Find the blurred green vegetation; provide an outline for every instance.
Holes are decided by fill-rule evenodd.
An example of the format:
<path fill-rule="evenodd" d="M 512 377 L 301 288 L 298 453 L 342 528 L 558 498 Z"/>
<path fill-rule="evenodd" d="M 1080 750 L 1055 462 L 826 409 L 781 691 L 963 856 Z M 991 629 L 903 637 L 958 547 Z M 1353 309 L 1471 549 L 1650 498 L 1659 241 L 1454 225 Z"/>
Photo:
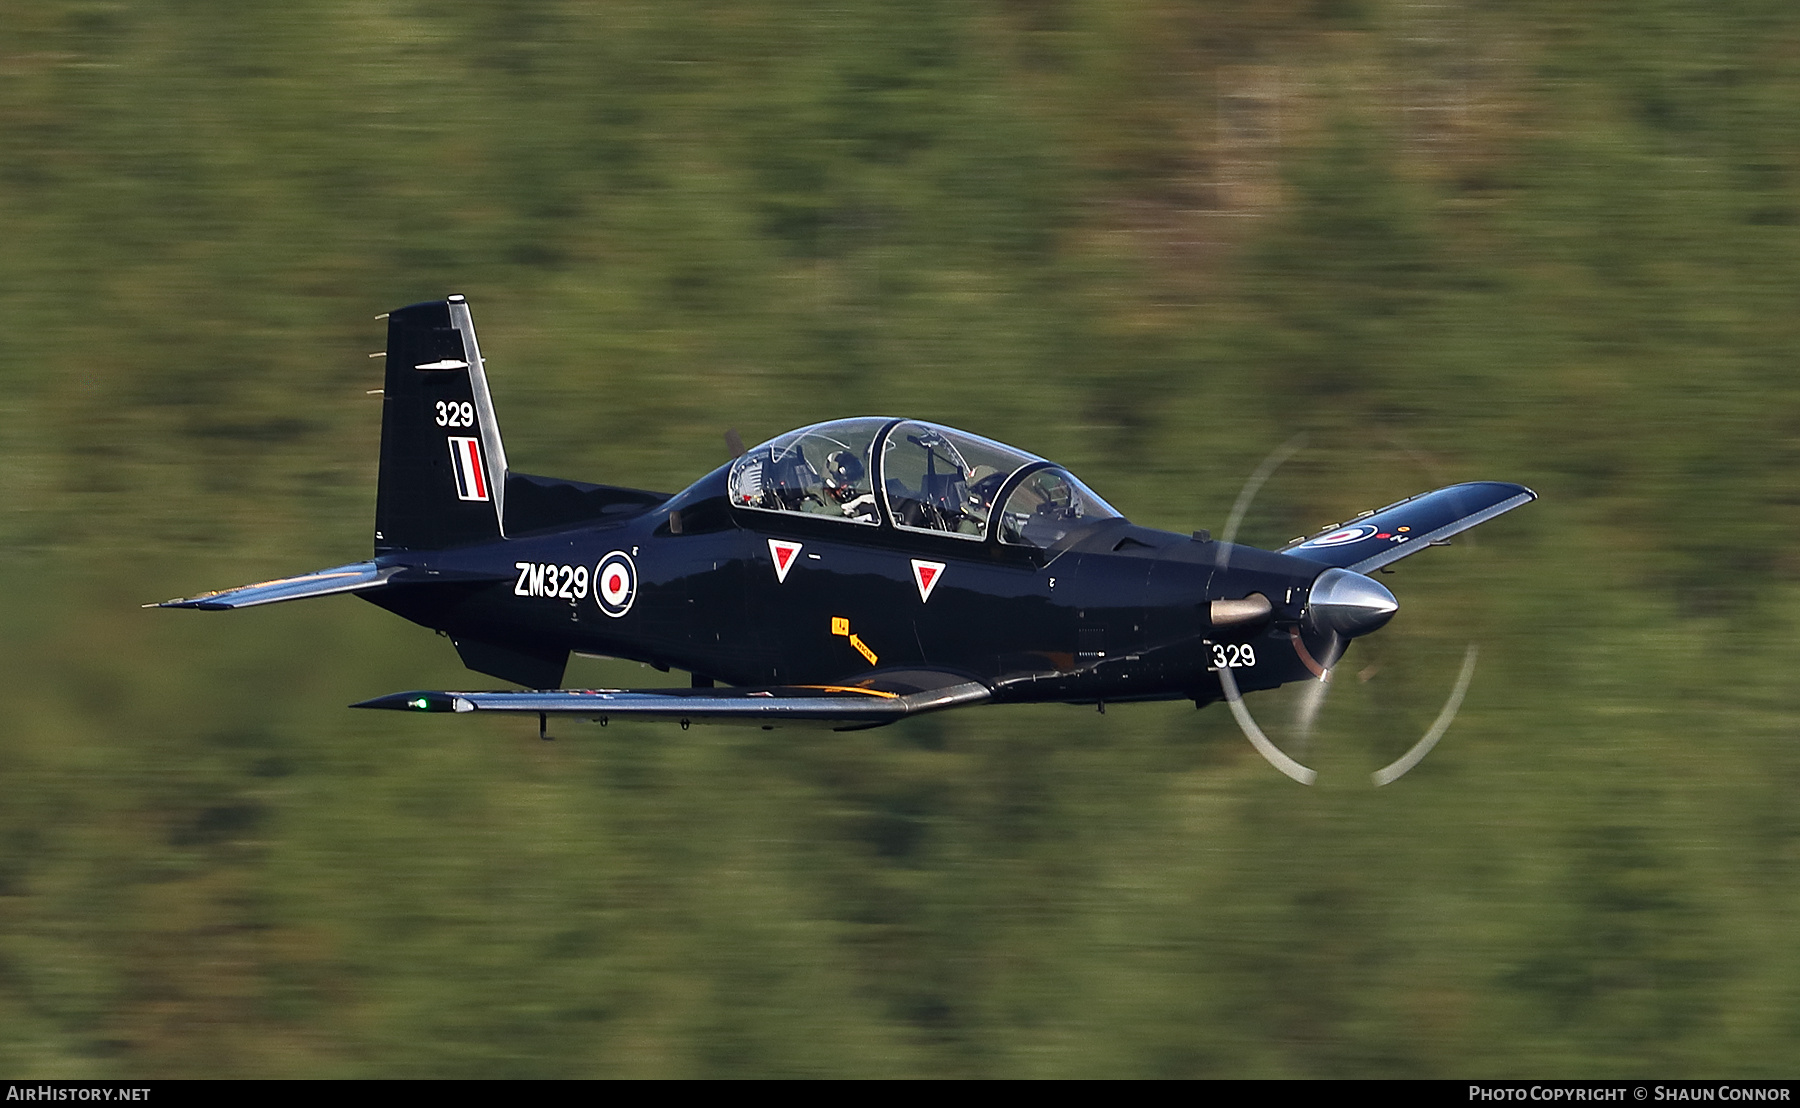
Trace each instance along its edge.
<path fill-rule="evenodd" d="M 0 12 L 0 697 L 0 1069 L 21 1076 L 1155 1075 L 1159 1076 L 1791 1075 L 1800 1022 L 1800 770 L 1791 661 L 1800 604 L 1800 380 L 1800 14 L 1789 4 L 1168 0 L 781 2 L 10 0 Z M 459 290 L 472 300 L 513 462 L 528 471 L 673 490 L 722 461 L 726 426 L 754 440 L 809 421 L 870 412 L 934 417 L 1065 461 L 1138 522 L 1218 528 L 1248 471 L 1299 430 L 1311 441 L 1256 503 L 1243 537 L 1262 544 L 1458 478 L 1524 480 L 1544 500 L 1399 570 L 1403 615 L 1352 658 L 1373 680 L 1340 681 L 1308 756 L 1324 773 L 1311 791 L 1269 772 L 1216 707 L 977 710 L 854 735 L 568 724 L 546 745 L 525 724 L 348 713 L 351 699 L 471 680 L 445 642 L 348 598 L 221 616 L 138 610 L 138 603 L 352 560 L 368 551 L 377 426 L 378 311 Z M 1403 783 L 1375 792 L 1363 782 L 1428 726 L 1470 638 L 1484 645 L 1474 691 L 1442 748 Z M 583 661 L 569 680 L 644 682 L 650 670 Z M 1270 693 L 1256 705 L 1280 734 L 1292 700 Z"/>

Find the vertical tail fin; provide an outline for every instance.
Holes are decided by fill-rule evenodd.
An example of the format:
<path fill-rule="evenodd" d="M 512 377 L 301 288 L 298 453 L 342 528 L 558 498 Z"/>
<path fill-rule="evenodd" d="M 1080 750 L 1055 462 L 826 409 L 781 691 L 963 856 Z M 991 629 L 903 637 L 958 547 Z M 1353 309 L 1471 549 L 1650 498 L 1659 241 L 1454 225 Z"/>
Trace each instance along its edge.
<path fill-rule="evenodd" d="M 470 314 L 463 295 L 454 295 L 445 300 L 415 304 L 390 313 L 388 335 L 374 552 L 445 548 L 504 537 L 504 497 L 507 463 Z"/>

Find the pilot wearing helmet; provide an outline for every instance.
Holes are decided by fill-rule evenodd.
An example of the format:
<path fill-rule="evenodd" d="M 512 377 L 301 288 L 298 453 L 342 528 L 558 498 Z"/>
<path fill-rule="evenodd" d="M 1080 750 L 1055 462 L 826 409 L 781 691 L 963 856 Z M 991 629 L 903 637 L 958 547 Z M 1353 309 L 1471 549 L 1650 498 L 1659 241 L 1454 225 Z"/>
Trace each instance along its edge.
<path fill-rule="evenodd" d="M 867 522 L 875 521 L 879 515 L 872 492 L 863 487 L 866 469 L 862 460 L 848 450 L 838 450 L 827 456 L 824 479 L 824 485 L 830 502 L 838 507 L 846 517 Z"/>

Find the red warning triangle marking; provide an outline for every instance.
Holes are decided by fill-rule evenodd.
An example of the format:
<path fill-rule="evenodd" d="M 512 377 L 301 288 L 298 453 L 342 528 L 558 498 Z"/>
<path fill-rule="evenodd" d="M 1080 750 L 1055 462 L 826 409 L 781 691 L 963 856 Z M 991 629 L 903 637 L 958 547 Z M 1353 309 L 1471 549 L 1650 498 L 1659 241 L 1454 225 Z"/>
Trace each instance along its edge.
<path fill-rule="evenodd" d="M 767 540 L 777 576 L 778 582 L 785 582 L 785 578 L 795 562 L 803 544 L 795 542 L 790 542 L 771 538 Z"/>
<path fill-rule="evenodd" d="M 911 563 L 916 583 L 918 587 L 922 602 L 928 601 L 945 568 L 945 563 L 935 562 L 913 559 Z"/>

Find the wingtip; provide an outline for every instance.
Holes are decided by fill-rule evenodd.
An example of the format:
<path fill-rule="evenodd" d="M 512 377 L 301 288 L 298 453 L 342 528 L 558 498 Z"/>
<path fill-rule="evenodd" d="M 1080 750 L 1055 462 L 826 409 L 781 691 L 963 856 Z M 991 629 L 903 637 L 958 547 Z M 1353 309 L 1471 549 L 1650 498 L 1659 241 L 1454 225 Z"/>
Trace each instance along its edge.
<path fill-rule="evenodd" d="M 457 711 L 457 697 L 442 691 L 414 690 L 390 694 L 351 704 L 350 708 L 379 709 L 434 713 L 447 713 Z"/>
<path fill-rule="evenodd" d="M 228 603 L 221 603 L 206 597 L 196 597 L 194 598 L 175 598 L 167 601 L 143 605 L 144 608 L 161 608 L 217 611 L 222 610 L 229 610 L 234 606 Z"/>

